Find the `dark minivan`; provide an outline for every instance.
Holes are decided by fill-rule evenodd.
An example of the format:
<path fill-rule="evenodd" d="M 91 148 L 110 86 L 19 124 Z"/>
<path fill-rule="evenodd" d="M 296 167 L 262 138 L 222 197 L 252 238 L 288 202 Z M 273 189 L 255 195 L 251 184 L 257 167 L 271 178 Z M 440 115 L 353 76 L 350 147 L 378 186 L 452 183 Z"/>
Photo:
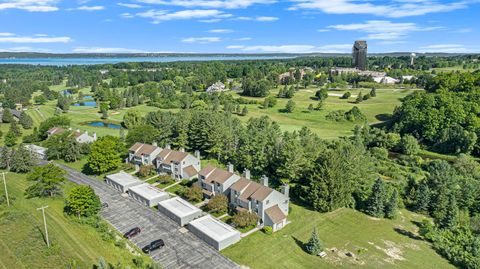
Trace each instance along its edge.
<path fill-rule="evenodd" d="M 128 239 L 133 237 L 137 235 L 141 232 L 141 229 L 138 227 L 134 227 L 136 228 L 133 228 L 126 233 L 125 232 L 124 237 Z"/>
<path fill-rule="evenodd" d="M 164 246 L 165 245 L 163 240 L 162 239 L 158 239 L 158 240 L 153 241 L 149 244 L 145 246 L 142 250 L 145 253 L 150 253 L 150 252 L 160 248 Z"/>

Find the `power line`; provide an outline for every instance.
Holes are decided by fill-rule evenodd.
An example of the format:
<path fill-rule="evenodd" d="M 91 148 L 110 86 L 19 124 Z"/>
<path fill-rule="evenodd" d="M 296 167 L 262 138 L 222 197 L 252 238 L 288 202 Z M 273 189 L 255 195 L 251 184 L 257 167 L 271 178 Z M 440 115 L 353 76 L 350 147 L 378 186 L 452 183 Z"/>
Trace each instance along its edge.
<path fill-rule="evenodd" d="M 49 246 L 50 248 L 50 245 L 48 235 L 48 231 L 46 221 L 45 213 L 45 209 L 49 207 L 47 206 L 43 206 L 39 208 L 36 209 L 38 210 L 42 210 L 44 224 L 45 230 L 45 236 L 48 248 Z"/>

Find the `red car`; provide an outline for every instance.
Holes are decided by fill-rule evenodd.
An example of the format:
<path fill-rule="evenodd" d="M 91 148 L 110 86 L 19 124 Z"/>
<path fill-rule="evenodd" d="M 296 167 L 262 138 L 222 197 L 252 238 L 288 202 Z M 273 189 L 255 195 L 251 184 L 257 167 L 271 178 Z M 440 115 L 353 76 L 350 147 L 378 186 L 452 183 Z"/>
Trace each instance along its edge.
<path fill-rule="evenodd" d="M 138 227 L 134 227 L 136 228 L 133 228 L 126 233 L 125 232 L 124 237 L 128 239 L 133 237 L 137 235 L 141 232 L 141 229 Z"/>

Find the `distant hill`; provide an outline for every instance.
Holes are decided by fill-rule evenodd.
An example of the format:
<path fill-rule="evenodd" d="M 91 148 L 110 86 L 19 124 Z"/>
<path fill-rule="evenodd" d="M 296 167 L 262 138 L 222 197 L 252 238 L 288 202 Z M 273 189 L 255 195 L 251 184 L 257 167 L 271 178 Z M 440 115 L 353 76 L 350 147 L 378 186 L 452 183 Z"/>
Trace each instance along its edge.
<path fill-rule="evenodd" d="M 275 53 L 262 53 L 254 54 L 232 53 L 50 53 L 28 52 L 0 52 L 0 58 L 111 58 L 134 57 L 179 57 L 192 56 L 203 57 L 214 56 L 218 57 L 225 56 L 267 56 L 290 57 L 349 57 L 350 53 L 307 53 L 303 54 Z M 464 53 L 417 53 L 417 56 L 438 57 L 445 57 L 463 55 L 468 55 Z M 398 57 L 403 56 L 409 56 L 412 52 L 393 52 L 389 53 L 370 53 L 369 56 L 377 56 L 379 57 L 386 56 Z"/>

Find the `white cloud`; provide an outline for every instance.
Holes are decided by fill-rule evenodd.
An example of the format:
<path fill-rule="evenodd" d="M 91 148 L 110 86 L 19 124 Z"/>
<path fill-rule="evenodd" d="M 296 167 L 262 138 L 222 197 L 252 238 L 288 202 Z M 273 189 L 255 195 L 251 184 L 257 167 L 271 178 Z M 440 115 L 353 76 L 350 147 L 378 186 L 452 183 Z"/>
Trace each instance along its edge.
<path fill-rule="evenodd" d="M 139 2 L 150 4 L 155 4 L 171 6 L 179 6 L 189 8 L 199 7 L 202 8 L 229 9 L 235 9 L 246 8 L 253 5 L 258 4 L 272 4 L 278 2 L 275 0 L 139 0 Z"/>
<path fill-rule="evenodd" d="M 118 6 L 122 6 L 123 7 L 135 9 L 140 8 L 144 7 L 143 6 L 138 4 L 128 3 L 117 3 Z"/>
<path fill-rule="evenodd" d="M 260 45 L 254 46 L 232 45 L 225 47 L 229 49 L 239 50 L 245 52 L 270 53 L 312 53 L 316 52 L 329 53 L 345 53 L 351 51 L 352 45 L 350 44 L 334 44 L 321 46 L 305 45 Z"/>
<path fill-rule="evenodd" d="M 368 1 L 346 0 L 290 0 L 294 3 L 290 10 L 306 9 L 315 10 L 319 10 L 326 13 L 333 14 L 367 14 L 377 16 L 391 17 L 394 18 L 423 15 L 431 13 L 446 12 L 467 8 L 467 1 L 448 2 L 444 2 L 436 0 L 391 0 L 380 3 L 380 1 Z"/>
<path fill-rule="evenodd" d="M 76 10 L 91 11 L 96 11 L 103 10 L 106 8 L 103 6 L 81 6 L 77 8 L 76 9 Z"/>
<path fill-rule="evenodd" d="M 5 36 L 14 36 L 14 34 L 13 33 L 5 32 L 0 32 L 0 37 Z"/>
<path fill-rule="evenodd" d="M 234 20 L 252 21 L 267 22 L 277 21 L 280 18 L 276 17 L 264 16 L 251 17 L 245 16 L 242 16 L 234 18 Z"/>
<path fill-rule="evenodd" d="M 364 23 L 342 24 L 337 25 L 333 25 L 326 27 L 329 29 L 344 31 L 355 31 L 368 34 L 364 37 L 361 37 L 365 39 L 376 40 L 396 40 L 400 39 L 413 32 L 426 31 L 431 31 L 435 30 L 442 29 L 442 27 L 420 27 L 413 23 L 396 23 L 388 21 L 378 20 L 371 20 Z"/>
<path fill-rule="evenodd" d="M 227 18 L 233 16 L 222 11 L 216 10 L 185 10 L 173 12 L 170 12 L 162 10 L 148 10 L 148 11 L 137 13 L 136 16 L 144 18 L 148 18 L 152 19 L 152 23 L 157 24 L 163 21 L 179 20 L 198 19 L 220 19 Z"/>
<path fill-rule="evenodd" d="M 123 13 L 119 15 L 124 18 L 133 18 L 136 16 L 130 13 Z"/>
<path fill-rule="evenodd" d="M 234 31 L 230 29 L 211 29 L 213 30 L 209 30 L 208 32 L 213 33 L 222 34 L 233 33 Z"/>
<path fill-rule="evenodd" d="M 256 19 L 257 21 L 266 22 L 276 21 L 280 18 L 276 17 L 266 16 L 258 16 L 260 17 L 256 17 Z"/>
<path fill-rule="evenodd" d="M 76 53 L 141 53 L 146 52 L 141 50 L 135 49 L 108 47 L 77 47 L 72 50 L 72 51 Z"/>
<path fill-rule="evenodd" d="M 58 7 L 54 5 L 60 1 L 56 0 L 7 0 L 5 1 L 0 2 L 0 10 L 14 9 L 25 10 L 23 11 L 34 12 L 47 12 L 58 11 Z"/>
<path fill-rule="evenodd" d="M 328 29 L 320 29 L 316 31 L 320 32 L 329 32 L 332 30 Z"/>
<path fill-rule="evenodd" d="M 33 36 L 18 36 L 13 34 L 7 33 L 10 35 L 0 35 L 0 43 L 68 43 L 72 41 L 73 40 L 69 37 L 65 36 L 59 37 L 47 36 L 42 34 Z"/>
<path fill-rule="evenodd" d="M 51 52 L 51 50 L 47 49 L 39 48 L 35 48 L 27 46 L 21 46 L 17 47 L 14 47 L 6 49 L 0 49 L 0 51 L 9 52 Z"/>
<path fill-rule="evenodd" d="M 191 38 L 186 38 L 182 40 L 182 42 L 187 43 L 197 43 L 204 44 L 209 43 L 220 42 L 221 40 L 221 38 L 217 37 L 189 37 Z"/>
<path fill-rule="evenodd" d="M 239 38 L 233 39 L 236 41 L 248 41 L 253 39 L 250 37 L 241 37 L 243 38 Z"/>
<path fill-rule="evenodd" d="M 443 53 L 465 53 L 476 52 L 480 51 L 478 49 L 474 50 L 475 49 L 468 48 L 463 45 L 459 44 L 437 44 L 433 45 L 429 45 L 421 47 L 418 51 L 421 52 L 428 52 L 432 53 L 436 52 Z"/>

